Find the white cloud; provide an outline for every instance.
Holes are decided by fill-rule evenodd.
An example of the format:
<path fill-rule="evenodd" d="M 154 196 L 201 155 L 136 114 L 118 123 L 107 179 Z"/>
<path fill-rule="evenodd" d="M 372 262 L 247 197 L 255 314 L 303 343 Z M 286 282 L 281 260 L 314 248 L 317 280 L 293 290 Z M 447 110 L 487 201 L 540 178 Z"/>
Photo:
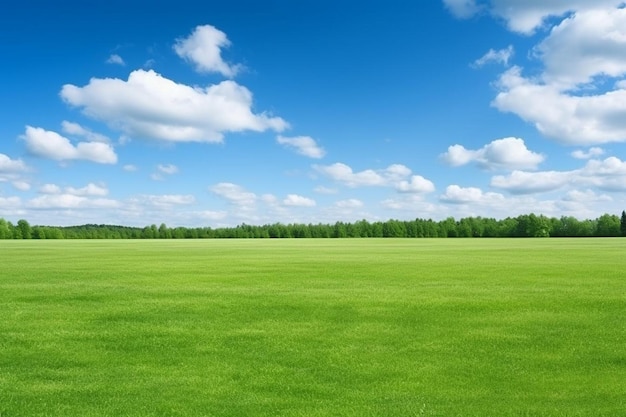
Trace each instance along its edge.
<path fill-rule="evenodd" d="M 553 28 L 548 37 L 541 42 L 535 49 L 535 54 L 541 59 L 545 66 L 545 71 L 541 77 L 545 83 L 561 86 L 565 89 L 591 82 L 593 78 L 599 76 L 620 77 L 626 74 L 626 56 L 623 52 L 626 48 L 626 8 L 599 8 L 578 12 L 565 19 Z"/>
<path fill-rule="evenodd" d="M 62 121 L 62 128 L 63 132 L 69 135 L 79 136 L 84 138 L 91 142 L 96 142 L 109 143 L 110 139 L 106 136 L 101 134 L 96 133 L 76 123 L 66 121 Z"/>
<path fill-rule="evenodd" d="M 138 170 L 138 167 L 132 164 L 127 164 L 123 166 L 123 170 L 129 172 L 134 172 Z"/>
<path fill-rule="evenodd" d="M 601 161 L 599 160 L 592 160 L 588 161 L 582 171 L 586 176 L 595 175 L 605 176 L 610 175 L 626 175 L 626 162 L 622 161 L 616 157 L 609 157 Z"/>
<path fill-rule="evenodd" d="M 603 155 L 605 151 L 601 148 L 597 147 L 592 147 L 586 152 L 582 150 L 576 150 L 571 153 L 571 156 L 577 159 L 588 159 Z"/>
<path fill-rule="evenodd" d="M 361 200 L 352 198 L 353 199 L 348 199 L 337 201 L 335 204 L 336 207 L 344 209 L 353 209 L 360 208 L 364 206 L 364 204 Z"/>
<path fill-rule="evenodd" d="M 19 197 L 0 197 L 0 208 L 4 210 L 15 210 L 19 209 L 22 205 L 21 200 Z"/>
<path fill-rule="evenodd" d="M 166 195 L 144 195 L 140 196 L 138 200 L 134 200 L 160 208 L 168 208 L 174 206 L 188 205 L 193 204 L 196 200 L 193 195 L 164 194 Z"/>
<path fill-rule="evenodd" d="M 590 190 L 570 190 L 563 198 L 563 200 L 566 201 L 586 203 L 599 202 L 605 202 L 612 201 L 611 197 L 607 195 L 597 195 L 594 191 Z"/>
<path fill-rule="evenodd" d="M 13 181 L 12 184 L 15 189 L 22 191 L 26 191 L 30 190 L 31 186 L 29 182 L 23 181 L 17 180 L 19 181 Z"/>
<path fill-rule="evenodd" d="M 523 139 L 511 137 L 495 140 L 478 150 L 469 150 L 460 145 L 454 145 L 449 147 L 447 152 L 441 155 L 441 158 L 448 164 L 452 166 L 459 166 L 467 164 L 471 162 L 475 162 L 480 166 L 487 169 L 505 169 L 509 170 L 518 169 L 535 169 L 537 165 L 544 161 L 545 157 L 529 150 L 526 146 Z"/>
<path fill-rule="evenodd" d="M 421 176 L 417 175 L 412 175 L 409 181 L 405 180 L 399 181 L 396 185 L 396 189 L 401 192 L 406 193 L 428 193 L 433 192 L 435 188 L 434 184 L 430 181 Z"/>
<path fill-rule="evenodd" d="M 501 111 L 513 113 L 532 124 L 543 134 L 565 144 L 574 145 L 589 145 L 613 142 L 622 142 L 626 140 L 626 90 L 616 90 L 596 95 L 574 96 L 560 91 L 557 86 L 542 84 L 523 77 L 519 67 L 513 67 L 501 76 L 498 83 L 499 91 L 492 104 Z"/>
<path fill-rule="evenodd" d="M 325 154 L 325 150 L 318 145 L 314 139 L 308 136 L 289 137 L 279 136 L 277 138 L 277 143 L 293 149 L 299 154 L 312 158 L 322 158 Z"/>
<path fill-rule="evenodd" d="M 490 204 L 502 202 L 505 198 L 502 194 L 490 192 L 485 193 L 481 189 L 474 187 L 461 187 L 457 185 L 451 185 L 446 188 L 446 192 L 438 198 L 442 201 L 447 203 L 456 204 Z"/>
<path fill-rule="evenodd" d="M 245 206 L 249 207 L 255 204 L 257 198 L 256 194 L 247 191 L 242 187 L 236 184 L 223 182 L 210 187 L 209 190 L 215 194 L 225 199 L 231 203 L 240 206 Z"/>
<path fill-rule="evenodd" d="M 614 157 L 610 157 L 603 160 L 589 160 L 584 167 L 575 170 L 565 171 L 550 171 L 536 172 L 514 171 L 508 175 L 500 175 L 492 177 L 491 186 L 507 190 L 514 194 L 529 194 L 553 191 L 568 186 L 578 190 L 586 186 L 614 192 L 621 192 L 626 190 L 626 162 Z"/>
<path fill-rule="evenodd" d="M 328 195 L 333 194 L 337 194 L 338 192 L 338 190 L 334 188 L 331 188 L 322 186 L 318 186 L 314 188 L 314 190 L 315 192 L 321 194 L 326 194 Z"/>
<path fill-rule="evenodd" d="M 27 207 L 35 209 L 96 209 L 115 208 L 120 207 L 120 203 L 114 200 L 98 198 L 99 199 L 93 199 L 83 196 L 68 194 L 44 194 L 44 195 L 34 198 L 27 202 Z"/>
<path fill-rule="evenodd" d="M 106 187 L 100 186 L 93 183 L 89 183 L 86 187 L 78 188 L 70 187 L 66 188 L 66 193 L 77 196 L 104 196 L 108 195 L 109 191 Z"/>
<path fill-rule="evenodd" d="M 562 187 L 572 180 L 572 172 L 547 171 L 539 172 L 514 171 L 510 174 L 505 176 L 501 175 L 495 176 L 491 179 L 491 186 L 507 190 L 514 194 L 528 194 L 552 191 Z"/>
<path fill-rule="evenodd" d="M 47 184 L 42 185 L 38 191 L 42 194 L 51 195 L 55 195 L 64 194 L 74 196 L 85 197 L 104 196 L 108 195 L 109 191 L 106 187 L 92 183 L 90 183 L 85 186 L 81 188 L 70 187 L 66 187 L 64 190 L 56 184 L 47 183 Z"/>
<path fill-rule="evenodd" d="M 157 166 L 157 170 L 161 173 L 169 175 L 171 175 L 175 174 L 179 172 L 179 170 L 177 166 L 172 164 L 160 164 Z"/>
<path fill-rule="evenodd" d="M 20 137 L 26 142 L 27 149 L 33 154 L 42 157 L 60 161 L 75 160 L 85 160 L 103 164 L 115 164 L 117 161 L 117 156 L 112 148 L 109 144 L 97 142 L 80 142 L 75 146 L 66 138 L 53 131 L 47 131 L 41 128 L 27 126 L 25 134 Z"/>
<path fill-rule="evenodd" d="M 4 154 L 0 153 L 0 174 L 17 173 L 26 171 L 27 167 L 25 163 L 20 159 L 15 160 Z"/>
<path fill-rule="evenodd" d="M 123 59 L 120 55 L 116 54 L 111 54 L 107 60 L 106 59 L 106 63 L 119 65 L 124 66 L 126 65 Z"/>
<path fill-rule="evenodd" d="M 508 20 L 514 29 L 529 34 L 549 16 L 560 17 L 546 36 L 533 50 L 533 55 L 543 67 L 536 76 L 524 76 L 522 67 L 514 67 L 503 73 L 496 84 L 499 92 L 491 104 L 501 111 L 513 113 L 533 125 L 544 135 L 567 145 L 589 145 L 626 141 L 626 91 L 623 87 L 623 78 L 626 74 L 626 57 L 623 52 L 626 48 L 626 8 L 622 7 L 623 1 L 606 0 L 542 1 L 491 0 L 491 9 L 493 13 Z"/>
<path fill-rule="evenodd" d="M 223 60 L 221 54 L 222 49 L 230 46 L 230 42 L 225 33 L 210 25 L 205 25 L 201 26 L 197 26 L 189 37 L 177 40 L 174 46 L 174 50 L 178 56 L 193 63 L 198 72 L 216 72 L 230 78 L 234 77 L 242 68 L 241 65 L 230 65 Z"/>
<path fill-rule="evenodd" d="M 353 172 L 352 168 L 345 164 L 341 163 L 336 163 L 328 166 L 313 166 L 317 171 L 328 176 L 334 180 L 345 184 L 350 187 L 369 186 L 380 186 L 385 184 L 385 180 L 382 175 L 370 169 L 362 171 L 357 173 Z"/>
<path fill-rule="evenodd" d="M 618 7 L 622 4 L 622 0 L 491 0 L 479 3 L 475 0 L 442 0 L 447 7 L 457 18 L 470 18 L 483 9 L 488 10 L 492 15 L 505 20 L 509 29 L 516 32 L 529 35 L 544 24 L 549 17 L 559 17 L 571 13 L 603 8 Z"/>
<path fill-rule="evenodd" d="M 226 219 L 228 215 L 229 214 L 225 211 L 216 211 L 206 210 L 204 211 L 196 212 L 195 215 L 200 218 L 206 220 L 213 221 Z"/>
<path fill-rule="evenodd" d="M 106 122 L 113 128 L 121 129 L 127 135 L 136 138 L 143 138 L 179 142 L 221 142 L 225 132 L 239 132 L 248 130 L 260 132 L 270 129 L 280 132 L 288 127 L 287 123 L 279 117 L 273 117 L 265 113 L 256 114 L 252 113 L 252 93 L 246 88 L 230 80 L 204 88 L 187 86 L 170 80 L 151 70 L 136 70 L 130 74 L 127 81 L 109 78 L 105 79 L 92 78 L 87 86 L 64 85 L 61 91 L 61 97 L 68 103 L 74 106 L 81 107 L 86 115 Z"/>
<path fill-rule="evenodd" d="M 514 49 L 512 45 L 509 45 L 507 48 L 498 50 L 491 49 L 480 58 L 473 62 L 472 67 L 479 68 L 489 63 L 498 63 L 503 65 L 508 66 L 510 58 L 514 55 Z"/>
<path fill-rule="evenodd" d="M 312 199 L 298 195 L 294 194 L 290 194 L 283 200 L 283 204 L 287 206 L 306 207 L 312 207 L 316 205 L 316 202 Z"/>
<path fill-rule="evenodd" d="M 341 163 L 336 163 L 328 166 L 313 165 L 313 168 L 319 172 L 329 177 L 333 180 L 344 184 L 349 187 L 376 186 L 390 186 L 401 192 L 426 193 L 434 190 L 434 186 L 431 181 L 417 175 L 411 176 L 411 170 L 406 166 L 399 164 L 394 164 L 382 170 L 373 170 L 369 169 L 355 173 L 348 165 Z"/>
<path fill-rule="evenodd" d="M 579 172 L 579 177 L 578 182 L 584 184 L 596 187 L 602 190 L 618 192 L 626 191 L 626 163 L 618 158 L 614 157 L 610 157 L 603 160 L 590 160 Z"/>
<path fill-rule="evenodd" d="M 39 192 L 43 194 L 60 194 L 62 191 L 60 187 L 58 185 L 54 184 L 45 184 L 40 187 Z"/>
<path fill-rule="evenodd" d="M 467 18 L 471 17 L 477 13 L 481 8 L 476 2 L 475 0 L 443 0 L 445 5 L 456 17 L 461 18 Z"/>

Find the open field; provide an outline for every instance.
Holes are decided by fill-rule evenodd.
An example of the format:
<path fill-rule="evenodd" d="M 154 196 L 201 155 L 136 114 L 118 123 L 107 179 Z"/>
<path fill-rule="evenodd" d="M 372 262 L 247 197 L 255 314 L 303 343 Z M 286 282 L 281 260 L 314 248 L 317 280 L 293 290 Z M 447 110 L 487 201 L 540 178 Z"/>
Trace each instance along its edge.
<path fill-rule="evenodd" d="M 581 416 L 626 416 L 626 239 L 344 239 L 294 240 L 0 241 L 0 416 Z"/>

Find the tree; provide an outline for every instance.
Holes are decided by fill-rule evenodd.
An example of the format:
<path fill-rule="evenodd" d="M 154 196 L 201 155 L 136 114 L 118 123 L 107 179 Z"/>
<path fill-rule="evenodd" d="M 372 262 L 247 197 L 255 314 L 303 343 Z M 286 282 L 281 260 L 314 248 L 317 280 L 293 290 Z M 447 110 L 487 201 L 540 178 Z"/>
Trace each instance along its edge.
<path fill-rule="evenodd" d="M 596 226 L 596 236 L 608 237 L 619 236 L 620 234 L 620 219 L 615 215 L 604 214 L 597 219 Z"/>
<path fill-rule="evenodd" d="M 620 225 L 621 236 L 626 236 L 626 211 L 622 211 Z"/>
<path fill-rule="evenodd" d="M 165 223 L 162 223 L 159 228 L 158 231 L 158 238 L 165 239 L 171 239 L 172 237 L 171 230 L 167 227 Z"/>
<path fill-rule="evenodd" d="M 1 218 L 0 219 L 0 239 L 6 239 L 11 238 L 10 230 L 8 224 L 5 219 Z"/>
<path fill-rule="evenodd" d="M 22 239 L 31 239 L 32 235 L 32 230 L 30 225 L 26 220 L 20 219 L 19 221 L 18 219 L 17 227 L 20 231 L 20 232 Z"/>

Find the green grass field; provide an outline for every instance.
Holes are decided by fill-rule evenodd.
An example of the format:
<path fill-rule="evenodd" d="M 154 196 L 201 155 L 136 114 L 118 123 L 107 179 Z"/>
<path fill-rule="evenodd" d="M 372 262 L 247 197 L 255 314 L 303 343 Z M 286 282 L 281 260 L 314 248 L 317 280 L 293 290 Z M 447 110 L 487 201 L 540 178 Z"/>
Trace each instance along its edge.
<path fill-rule="evenodd" d="M 626 239 L 428 239 L 292 240 L 38 241 L 0 241 L 0 416 L 608 416 L 626 416 Z"/>

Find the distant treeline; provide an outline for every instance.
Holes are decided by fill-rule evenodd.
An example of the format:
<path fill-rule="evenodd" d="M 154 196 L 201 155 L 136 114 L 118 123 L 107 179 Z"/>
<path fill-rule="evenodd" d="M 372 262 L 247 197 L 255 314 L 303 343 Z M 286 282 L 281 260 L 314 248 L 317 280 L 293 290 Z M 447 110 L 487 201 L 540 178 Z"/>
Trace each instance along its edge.
<path fill-rule="evenodd" d="M 550 218 L 542 215 L 529 214 L 498 220 L 492 218 L 470 217 L 457 220 L 451 217 L 441 221 L 418 219 L 408 221 L 392 220 L 381 222 L 370 222 L 362 220 L 353 223 L 339 222 L 332 224 L 286 224 L 278 223 L 254 226 L 244 224 L 234 227 L 211 228 L 207 227 L 169 227 L 164 224 L 141 227 L 90 224 L 79 226 L 58 227 L 50 226 L 32 226 L 25 220 L 19 220 L 16 225 L 0 217 L 0 239 L 154 239 L 239 238 L 356 238 L 379 237 L 429 238 L 512 237 L 607 237 L 626 236 L 626 212 L 622 212 L 621 218 L 615 215 L 605 214 L 594 220 L 579 220 L 573 217 Z"/>

